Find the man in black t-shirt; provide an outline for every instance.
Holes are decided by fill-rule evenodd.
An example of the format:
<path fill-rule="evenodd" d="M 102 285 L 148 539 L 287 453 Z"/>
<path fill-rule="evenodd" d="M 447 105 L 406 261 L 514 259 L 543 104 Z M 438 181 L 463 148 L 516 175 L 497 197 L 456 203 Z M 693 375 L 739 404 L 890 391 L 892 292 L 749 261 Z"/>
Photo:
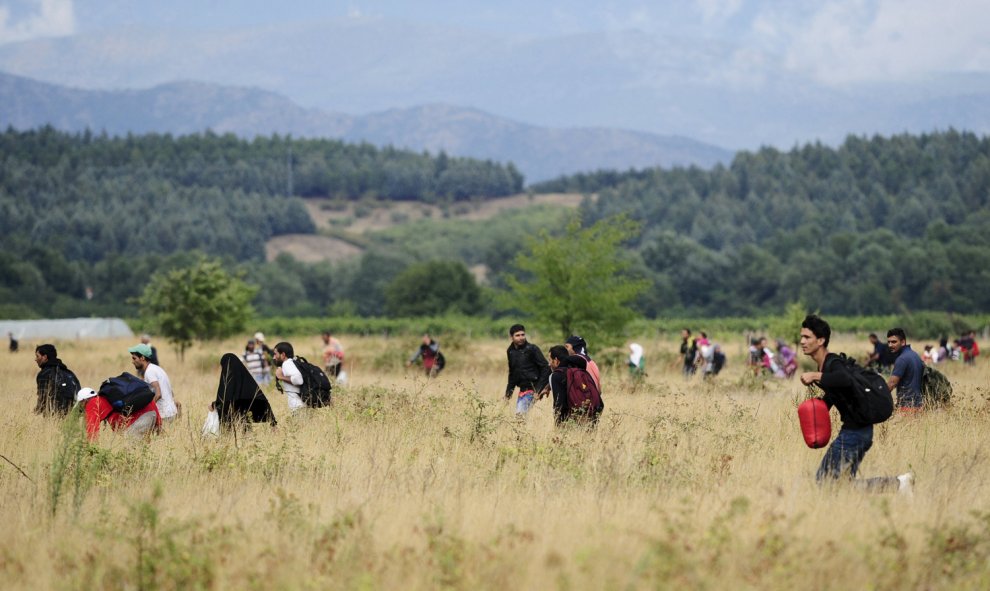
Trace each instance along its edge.
<path fill-rule="evenodd" d="M 816 315 L 808 315 L 802 323 L 800 342 L 802 352 L 812 358 L 818 366 L 818 371 L 802 373 L 800 380 L 805 386 L 818 385 L 824 392 L 823 400 L 829 408 L 835 407 L 838 411 L 842 422 L 840 431 L 825 453 L 815 479 L 820 483 L 838 480 L 844 476 L 854 481 L 861 462 L 873 443 L 873 424 L 859 424 L 851 410 L 855 395 L 851 374 L 846 369 L 840 357 L 827 349 L 831 332 L 829 324 Z M 856 481 L 858 485 L 873 490 L 891 490 L 896 489 L 909 494 L 913 483 L 913 475 L 909 472 L 896 477 L 877 477 Z"/>

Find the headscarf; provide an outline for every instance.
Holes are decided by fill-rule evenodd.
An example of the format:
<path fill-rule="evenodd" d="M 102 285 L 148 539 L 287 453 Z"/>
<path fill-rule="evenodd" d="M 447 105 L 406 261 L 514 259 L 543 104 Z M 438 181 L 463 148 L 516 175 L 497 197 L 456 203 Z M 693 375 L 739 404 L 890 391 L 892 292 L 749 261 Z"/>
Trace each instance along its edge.
<path fill-rule="evenodd" d="M 631 353 L 629 358 L 629 362 L 633 365 L 638 367 L 639 366 L 643 356 L 643 347 L 637 343 L 631 343 L 630 346 Z"/>
<path fill-rule="evenodd" d="M 239 357 L 231 352 L 223 355 L 220 361 L 221 368 L 215 405 L 221 420 L 233 420 L 236 415 L 251 415 L 249 419 L 254 422 L 269 421 L 275 424 L 275 419 L 269 403 L 264 394 Z"/>

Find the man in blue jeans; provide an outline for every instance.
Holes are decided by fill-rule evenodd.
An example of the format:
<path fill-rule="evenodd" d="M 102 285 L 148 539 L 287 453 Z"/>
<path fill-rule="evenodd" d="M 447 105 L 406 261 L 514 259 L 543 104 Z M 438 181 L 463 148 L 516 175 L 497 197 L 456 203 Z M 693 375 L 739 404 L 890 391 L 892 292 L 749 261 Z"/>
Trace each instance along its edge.
<path fill-rule="evenodd" d="M 823 400 L 829 408 L 834 407 L 838 410 L 842 423 L 839 433 L 826 452 L 816 475 L 816 480 L 820 483 L 836 481 L 845 476 L 851 480 L 855 480 L 859 466 L 873 442 L 873 424 L 859 424 L 850 411 L 851 402 L 855 394 L 851 377 L 839 356 L 827 350 L 831 332 L 829 324 L 816 315 L 808 315 L 802 323 L 800 342 L 802 352 L 812 358 L 817 364 L 819 371 L 802 373 L 800 380 L 806 387 L 816 383 L 824 392 Z M 913 475 L 909 472 L 896 477 L 878 477 L 855 481 L 858 486 L 877 491 L 896 489 L 910 495 L 913 484 Z"/>

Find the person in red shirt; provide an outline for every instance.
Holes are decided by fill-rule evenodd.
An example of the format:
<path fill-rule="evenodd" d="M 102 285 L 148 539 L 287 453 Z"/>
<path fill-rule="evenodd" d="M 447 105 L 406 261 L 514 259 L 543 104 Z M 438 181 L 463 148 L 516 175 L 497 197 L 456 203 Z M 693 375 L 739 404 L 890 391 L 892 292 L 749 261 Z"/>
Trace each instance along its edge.
<path fill-rule="evenodd" d="M 99 395 L 91 388 L 82 388 L 77 394 L 76 398 L 83 406 L 87 435 L 90 440 L 95 440 L 99 433 L 101 425 L 104 421 L 115 431 L 122 431 L 127 435 L 138 437 L 147 436 L 161 428 L 161 418 L 157 407 L 154 401 L 127 416 L 113 409 L 109 401 Z"/>

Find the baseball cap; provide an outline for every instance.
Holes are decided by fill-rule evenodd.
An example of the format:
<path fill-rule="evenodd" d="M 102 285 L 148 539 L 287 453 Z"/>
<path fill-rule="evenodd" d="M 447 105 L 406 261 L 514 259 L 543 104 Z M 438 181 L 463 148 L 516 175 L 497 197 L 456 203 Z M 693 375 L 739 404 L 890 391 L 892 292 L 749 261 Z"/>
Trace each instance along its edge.
<path fill-rule="evenodd" d="M 585 341 L 582 337 L 576 335 L 572 335 L 566 339 L 565 343 L 570 344 L 575 350 L 580 351 L 586 349 L 587 345 Z"/>
<path fill-rule="evenodd" d="M 77 402 L 89 399 L 97 395 L 96 391 L 91 388 L 82 388 L 77 392 L 75 397 Z"/>
<path fill-rule="evenodd" d="M 264 341 L 265 339 L 264 334 L 261 332 L 256 332 L 254 335 L 254 339 L 257 341 Z"/>
<path fill-rule="evenodd" d="M 152 352 L 151 347 L 147 344 L 139 344 L 129 348 L 128 351 L 130 353 L 135 353 L 140 355 L 146 358 L 150 358 L 152 356 Z"/>

